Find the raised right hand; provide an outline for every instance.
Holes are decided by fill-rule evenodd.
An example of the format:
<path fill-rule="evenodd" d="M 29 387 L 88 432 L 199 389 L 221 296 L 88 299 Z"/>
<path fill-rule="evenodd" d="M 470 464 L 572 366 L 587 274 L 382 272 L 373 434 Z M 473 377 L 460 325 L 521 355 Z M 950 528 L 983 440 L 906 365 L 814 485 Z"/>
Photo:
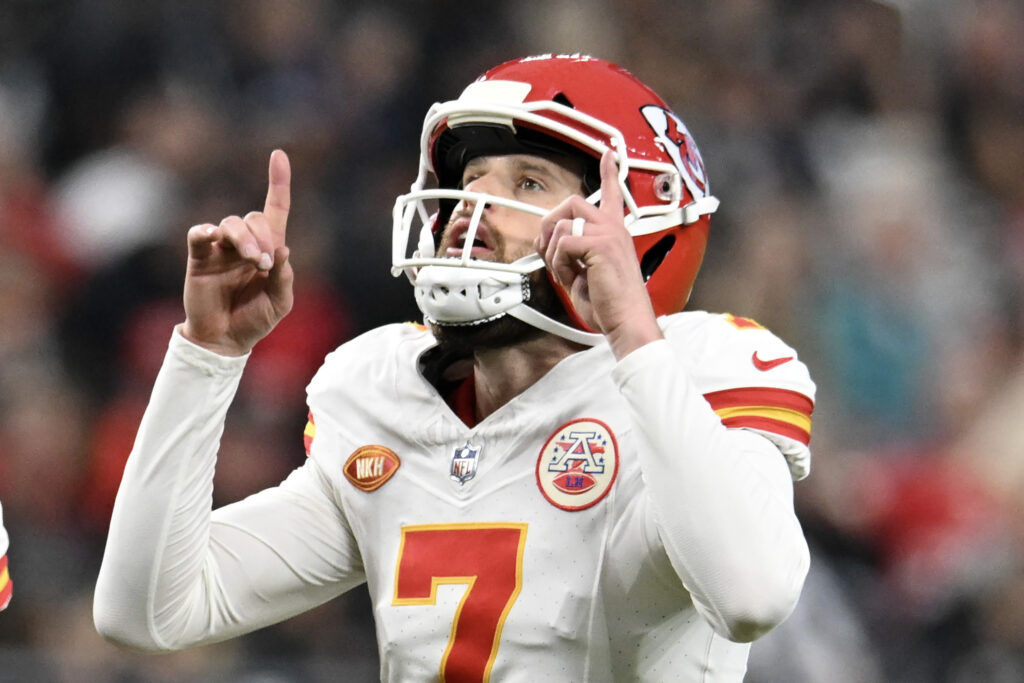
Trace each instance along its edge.
<path fill-rule="evenodd" d="M 287 154 L 276 149 L 270 156 L 268 189 L 263 212 L 249 212 L 244 218 L 230 216 L 222 220 L 219 225 L 203 224 L 192 227 L 188 234 L 188 260 L 184 290 L 185 322 L 179 330 L 187 340 L 223 355 L 245 355 L 290 311 L 293 303 L 293 273 L 285 244 L 286 227 L 290 204 L 290 166 Z"/>

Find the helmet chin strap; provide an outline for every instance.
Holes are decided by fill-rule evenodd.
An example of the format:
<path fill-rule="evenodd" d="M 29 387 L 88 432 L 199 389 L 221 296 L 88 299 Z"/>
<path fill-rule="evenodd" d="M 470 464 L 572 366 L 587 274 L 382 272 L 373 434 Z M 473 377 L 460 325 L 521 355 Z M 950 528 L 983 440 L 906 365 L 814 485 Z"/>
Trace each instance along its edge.
<path fill-rule="evenodd" d="M 520 304 L 506 311 L 508 314 L 526 323 L 544 331 L 577 343 L 588 346 L 594 346 L 600 343 L 605 339 L 603 334 L 586 332 L 569 326 L 555 320 L 524 304 Z"/>
<path fill-rule="evenodd" d="M 582 331 L 552 319 L 526 304 L 530 297 L 528 273 L 503 271 L 454 264 L 425 266 L 417 270 L 413 283 L 417 305 L 428 320 L 440 325 L 462 326 L 486 323 L 507 314 L 541 330 L 583 345 L 592 346 L 604 340 L 603 334 Z M 543 267 L 544 261 L 536 254 L 521 258 L 512 264 L 532 271 Z"/>
<path fill-rule="evenodd" d="M 417 270 L 413 283 L 417 305 L 427 318 L 441 325 L 472 325 L 490 321 L 504 315 L 508 310 L 529 298 L 529 281 L 527 276 L 521 273 L 496 271 L 482 268 L 436 265 L 428 265 Z"/>

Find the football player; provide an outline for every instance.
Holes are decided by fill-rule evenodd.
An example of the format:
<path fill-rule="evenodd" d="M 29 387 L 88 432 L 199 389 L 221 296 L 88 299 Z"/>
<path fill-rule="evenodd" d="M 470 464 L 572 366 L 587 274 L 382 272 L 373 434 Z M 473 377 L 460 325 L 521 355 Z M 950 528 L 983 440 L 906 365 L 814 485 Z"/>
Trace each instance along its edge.
<path fill-rule="evenodd" d="M 383 681 L 741 681 L 750 643 L 786 618 L 798 599 L 809 563 L 808 549 L 793 507 L 793 481 L 807 475 L 814 386 L 794 350 L 751 319 L 683 311 L 706 247 L 710 215 L 717 208 L 700 155 L 685 125 L 656 94 L 625 70 L 599 59 L 569 54 L 518 59 L 487 71 L 455 100 L 433 106 L 424 121 L 419 176 L 394 207 L 393 273 L 408 275 L 426 324 L 394 324 L 370 331 L 331 353 L 308 387 L 307 461 L 278 486 L 212 512 L 210 502 L 219 434 L 251 347 L 290 309 L 292 273 L 285 240 L 291 177 L 285 153 L 272 153 L 265 209 L 190 229 L 184 320 L 174 333 L 119 491 L 95 596 L 95 624 L 106 637 L 140 649 L 169 650 L 225 639 L 288 618 L 366 582 L 372 600 Z"/>
<path fill-rule="evenodd" d="M 13 594 L 13 583 L 10 578 L 9 574 L 7 553 L 9 545 L 9 537 L 6 529 L 3 524 L 2 504 L 0 506 L 0 611 L 4 610 L 9 604 Z"/>

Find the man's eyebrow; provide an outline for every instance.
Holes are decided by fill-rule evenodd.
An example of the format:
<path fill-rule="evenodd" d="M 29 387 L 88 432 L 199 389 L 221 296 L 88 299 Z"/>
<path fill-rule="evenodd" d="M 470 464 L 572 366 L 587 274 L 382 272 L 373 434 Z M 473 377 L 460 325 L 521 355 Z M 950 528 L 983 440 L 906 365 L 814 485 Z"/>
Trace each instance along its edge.
<path fill-rule="evenodd" d="M 545 174 L 552 177 L 558 177 L 557 170 L 562 170 L 561 166 L 553 162 L 540 162 L 529 159 L 516 159 L 515 164 L 516 170 L 521 171 L 525 171 Z"/>
<path fill-rule="evenodd" d="M 528 172 L 545 175 L 546 177 L 554 179 L 561 177 L 558 171 L 567 171 L 562 166 L 555 162 L 545 159 L 535 159 L 520 157 L 513 158 L 513 167 L 516 172 Z M 485 163 L 486 157 L 476 157 L 467 162 L 463 170 L 463 174 Z"/>

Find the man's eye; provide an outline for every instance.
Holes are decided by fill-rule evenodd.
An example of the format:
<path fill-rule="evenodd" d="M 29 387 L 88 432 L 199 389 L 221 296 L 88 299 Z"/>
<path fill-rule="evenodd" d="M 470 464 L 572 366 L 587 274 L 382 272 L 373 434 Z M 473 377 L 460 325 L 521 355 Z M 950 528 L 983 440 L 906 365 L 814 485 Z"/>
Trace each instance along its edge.
<path fill-rule="evenodd" d="M 537 180 L 533 178 L 527 177 L 520 180 L 520 187 L 525 190 L 534 191 L 543 190 L 544 186 Z"/>

